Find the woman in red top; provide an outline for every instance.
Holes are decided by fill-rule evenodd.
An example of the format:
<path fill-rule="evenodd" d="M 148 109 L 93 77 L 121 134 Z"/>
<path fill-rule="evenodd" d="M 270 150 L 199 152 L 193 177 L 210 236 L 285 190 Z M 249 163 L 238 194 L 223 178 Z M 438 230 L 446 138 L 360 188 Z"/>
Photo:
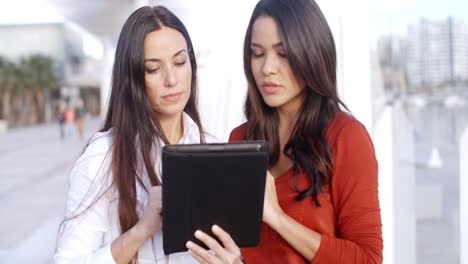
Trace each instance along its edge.
<path fill-rule="evenodd" d="M 207 251 L 191 242 L 187 243 L 188 250 L 202 263 L 241 263 L 241 255 L 246 263 L 323 263 L 327 264 L 342 263 L 382 263 L 382 239 L 380 210 L 378 198 L 377 163 L 372 142 L 364 126 L 350 115 L 341 110 L 347 108 L 338 98 L 336 84 L 336 53 L 333 37 L 326 21 L 317 4 L 312 0 L 262 0 L 257 5 L 252 15 L 246 34 L 244 46 L 244 67 L 249 86 L 245 107 L 246 123 L 233 130 L 230 137 L 231 141 L 265 139 L 270 143 L 270 162 L 264 203 L 263 222 L 260 242 L 257 247 L 239 250 L 229 235 L 218 227 L 212 229 L 223 245 L 198 230 L 195 235 L 213 251 Z"/>

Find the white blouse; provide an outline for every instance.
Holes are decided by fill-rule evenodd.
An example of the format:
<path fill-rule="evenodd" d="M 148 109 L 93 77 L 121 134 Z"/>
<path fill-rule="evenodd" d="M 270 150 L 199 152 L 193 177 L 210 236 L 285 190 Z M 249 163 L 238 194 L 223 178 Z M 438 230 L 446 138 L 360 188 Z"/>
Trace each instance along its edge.
<path fill-rule="evenodd" d="M 87 147 L 70 172 L 70 178 L 66 212 L 67 217 L 79 214 L 76 218 L 66 221 L 62 224 L 57 243 L 57 247 L 53 259 L 55 264 L 86 264 L 98 263 L 103 264 L 114 264 L 115 262 L 111 254 L 110 244 L 121 235 L 118 213 L 118 196 L 114 188 L 108 190 L 112 178 L 110 168 L 112 152 L 112 139 L 113 135 L 112 130 L 95 134 Z M 178 253 L 165 256 L 162 245 L 162 230 L 154 234 L 152 238 L 144 242 L 138 253 L 138 264 L 157 263 L 168 263 L 172 264 L 185 263 L 199 263 L 187 252 Z M 200 143 L 200 137 L 197 125 L 187 114 L 183 112 L 183 135 L 179 143 L 181 144 Z M 148 195 L 141 185 L 137 185 L 137 197 L 138 201 L 137 212 L 141 218 Z M 154 153 L 155 157 L 156 171 L 161 182 L 161 170 L 160 153 L 163 145 L 162 141 Z M 152 187 L 148 176 L 144 169 L 140 168 L 139 170 L 143 176 L 143 182 L 147 188 Z M 211 136 L 205 134 L 206 142 L 213 142 L 217 141 Z M 138 157 L 139 164 L 143 164 L 141 157 Z M 89 205 L 93 206 L 85 210 Z"/>

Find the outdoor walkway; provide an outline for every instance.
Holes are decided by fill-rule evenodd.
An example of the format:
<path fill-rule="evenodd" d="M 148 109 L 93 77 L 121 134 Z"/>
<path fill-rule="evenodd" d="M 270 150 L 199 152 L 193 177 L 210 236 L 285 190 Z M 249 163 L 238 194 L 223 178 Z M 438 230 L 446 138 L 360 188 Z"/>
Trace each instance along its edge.
<path fill-rule="evenodd" d="M 51 263 L 51 257 L 54 250 L 57 231 L 63 216 L 68 186 L 68 174 L 72 166 L 84 148 L 88 140 L 100 125 L 100 120 L 96 118 L 87 121 L 85 138 L 82 142 L 76 133 L 71 137 L 61 140 L 59 134 L 59 129 L 56 123 L 26 128 L 14 129 L 0 135 L 0 203 L 1 213 L 0 236 L 0 264 L 7 263 L 23 264 L 30 263 L 40 264 Z"/>

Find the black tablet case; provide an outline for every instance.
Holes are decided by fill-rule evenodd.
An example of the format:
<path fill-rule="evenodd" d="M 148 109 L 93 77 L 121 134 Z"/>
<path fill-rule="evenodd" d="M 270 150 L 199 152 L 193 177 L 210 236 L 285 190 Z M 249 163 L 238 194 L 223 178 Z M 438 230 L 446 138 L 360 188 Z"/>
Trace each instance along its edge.
<path fill-rule="evenodd" d="M 163 247 L 165 254 L 187 251 L 186 242 L 190 240 L 203 246 L 193 235 L 196 230 L 201 230 L 216 238 L 211 231 L 211 226 L 216 224 L 228 232 L 239 247 L 252 247 L 258 245 L 262 218 L 265 184 L 269 155 L 269 147 L 267 141 L 245 141 L 232 143 L 214 144 L 171 145 L 164 147 L 162 151 L 162 168 L 163 236 Z"/>

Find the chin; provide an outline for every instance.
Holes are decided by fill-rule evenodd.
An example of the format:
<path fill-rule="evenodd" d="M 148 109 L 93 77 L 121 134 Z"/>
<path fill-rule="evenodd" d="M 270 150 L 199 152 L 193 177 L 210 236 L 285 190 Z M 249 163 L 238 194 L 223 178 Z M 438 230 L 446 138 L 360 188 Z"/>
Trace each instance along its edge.
<path fill-rule="evenodd" d="M 160 109 L 157 112 L 159 116 L 169 117 L 173 117 L 182 114 L 183 111 L 185 107 L 185 105 L 173 105 L 171 106 L 163 108 L 165 109 Z"/>
<path fill-rule="evenodd" d="M 276 98 L 271 96 L 264 96 L 263 99 L 266 104 L 270 107 L 275 108 L 280 106 L 286 103 L 285 102 L 285 101 L 280 98 Z"/>

